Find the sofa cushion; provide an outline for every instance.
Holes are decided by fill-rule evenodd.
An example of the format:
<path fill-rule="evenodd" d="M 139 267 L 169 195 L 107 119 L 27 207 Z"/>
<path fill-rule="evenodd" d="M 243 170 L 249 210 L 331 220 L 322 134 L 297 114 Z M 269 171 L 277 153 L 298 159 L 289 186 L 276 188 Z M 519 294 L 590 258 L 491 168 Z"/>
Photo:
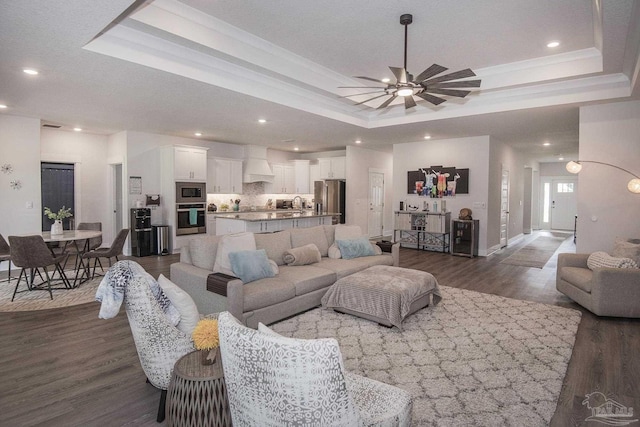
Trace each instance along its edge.
<path fill-rule="evenodd" d="M 370 260 L 367 259 L 375 257 L 365 257 L 348 260 L 340 259 L 332 259 L 323 257 L 320 263 L 314 264 L 314 267 L 324 268 L 334 272 L 336 275 L 336 280 L 364 269 L 370 267 Z"/>
<path fill-rule="evenodd" d="M 362 230 L 361 230 L 360 226 L 355 225 L 351 226 L 343 225 L 336 225 L 335 230 L 335 240 L 342 240 L 353 239 L 358 238 L 363 236 Z"/>
<path fill-rule="evenodd" d="M 216 254 L 213 272 L 218 272 L 233 276 L 234 274 L 232 270 L 229 257 L 229 253 L 239 251 L 256 250 L 256 245 L 254 235 L 253 233 L 246 232 L 244 233 L 229 234 L 221 237 Z"/>
<path fill-rule="evenodd" d="M 607 252 L 597 251 L 590 254 L 587 260 L 587 264 L 588 268 L 592 270 L 596 268 L 638 268 L 636 262 L 629 258 L 619 258 L 613 257 L 606 253 Z"/>
<path fill-rule="evenodd" d="M 279 277 L 285 280 L 293 282 L 295 286 L 295 295 L 301 295 L 321 289 L 332 285 L 337 280 L 335 272 L 324 268 L 320 268 L 315 265 L 301 266 L 285 266 L 281 267 Z"/>
<path fill-rule="evenodd" d="M 244 312 L 247 312 L 270 306 L 294 298 L 296 294 L 296 290 L 293 281 L 284 279 L 280 274 L 275 277 L 262 279 L 243 285 L 244 299 Z"/>
<path fill-rule="evenodd" d="M 299 247 L 293 248 L 286 251 L 283 257 L 287 265 L 294 266 L 302 266 L 316 263 L 320 262 L 321 258 L 319 250 L 315 244 L 310 244 Z"/>
<path fill-rule="evenodd" d="M 593 272 L 590 269 L 577 267 L 562 267 L 560 273 L 560 278 L 565 281 L 585 292 L 591 293 Z"/>
<path fill-rule="evenodd" d="M 275 275 L 269 260 L 264 249 L 259 250 L 230 252 L 229 257 L 234 275 L 242 280 L 246 284 L 264 278 L 274 277 Z"/>
<path fill-rule="evenodd" d="M 636 264 L 640 265 L 640 239 L 624 239 L 617 237 L 614 243 L 614 248 L 611 254 L 613 257 L 628 258 L 635 260 Z"/>
<path fill-rule="evenodd" d="M 266 252 L 269 259 L 273 260 L 280 266 L 285 264 L 283 257 L 285 251 L 292 248 L 291 241 L 291 234 L 288 230 L 272 233 L 257 233 L 254 235 L 256 244 L 256 249 L 264 249 Z"/>
<path fill-rule="evenodd" d="M 303 228 L 299 228 L 290 230 L 292 247 L 294 248 L 304 246 L 313 243 L 318 247 L 322 257 L 328 256 L 328 250 L 329 246 L 324 229 L 324 226 L 315 226 L 317 227 Z"/>
<path fill-rule="evenodd" d="M 330 246 L 335 243 L 335 229 L 337 225 L 324 225 L 325 236 L 326 236 L 329 247 Z"/>
<path fill-rule="evenodd" d="M 214 265 L 216 258 L 217 250 L 220 239 L 223 236 L 204 236 L 202 237 L 194 238 L 189 241 L 189 251 L 191 262 L 194 266 L 208 270 L 213 272 Z"/>

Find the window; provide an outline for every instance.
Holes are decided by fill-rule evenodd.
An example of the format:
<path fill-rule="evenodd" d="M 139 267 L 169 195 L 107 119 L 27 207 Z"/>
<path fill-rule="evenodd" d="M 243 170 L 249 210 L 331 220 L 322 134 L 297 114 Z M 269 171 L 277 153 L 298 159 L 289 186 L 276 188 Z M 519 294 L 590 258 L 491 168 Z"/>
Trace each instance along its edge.
<path fill-rule="evenodd" d="M 41 162 L 41 192 L 42 210 L 47 207 L 56 212 L 64 206 L 71 209 L 71 213 L 75 215 L 74 184 L 74 164 L 53 163 Z M 42 231 L 49 231 L 54 221 L 46 217 L 43 212 Z M 63 228 L 68 230 L 73 228 L 73 217 L 63 220 Z"/>
<path fill-rule="evenodd" d="M 574 191 L 574 183 L 558 183 L 557 186 L 557 193 L 573 193 Z"/>

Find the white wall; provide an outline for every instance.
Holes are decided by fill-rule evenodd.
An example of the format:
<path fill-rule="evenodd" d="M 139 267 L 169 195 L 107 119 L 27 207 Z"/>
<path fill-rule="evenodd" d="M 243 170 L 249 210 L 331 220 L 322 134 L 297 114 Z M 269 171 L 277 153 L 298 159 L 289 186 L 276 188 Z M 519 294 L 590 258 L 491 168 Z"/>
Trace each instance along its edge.
<path fill-rule="evenodd" d="M 452 219 L 456 218 L 461 208 L 471 208 L 473 212 L 473 218 L 480 220 L 479 243 L 479 255 L 487 255 L 487 208 L 475 208 L 473 203 L 488 206 L 489 198 L 489 166 L 490 140 L 489 136 L 474 137 L 443 140 L 422 141 L 418 142 L 397 144 L 393 145 L 393 198 L 392 207 L 393 211 L 398 210 L 400 201 L 406 201 L 412 205 L 422 206 L 423 201 L 434 202 L 429 198 L 407 194 L 407 172 L 434 165 L 441 165 L 445 167 L 469 168 L 469 194 L 458 194 L 454 197 L 445 198 L 447 205 L 447 210 L 452 212 Z"/>
<path fill-rule="evenodd" d="M 390 236 L 393 232 L 393 193 L 392 189 L 393 173 L 393 157 L 391 153 L 386 153 L 359 147 L 348 146 L 346 152 L 346 225 L 359 225 L 364 233 L 368 235 L 369 193 L 369 169 L 374 169 L 383 173 L 385 181 L 384 190 L 383 234 Z"/>
<path fill-rule="evenodd" d="M 540 163 L 540 177 L 549 176 L 575 176 L 566 170 L 566 162 L 544 162 Z"/>
<path fill-rule="evenodd" d="M 75 187 L 75 216 L 74 220 L 76 225 L 81 222 L 100 222 L 104 224 L 108 223 L 110 219 L 108 193 L 108 181 L 107 148 L 108 136 L 48 129 L 41 129 L 41 161 L 53 162 L 74 163 Z M 104 238 L 105 244 L 110 244 L 110 239 Z"/>
<path fill-rule="evenodd" d="M 18 235 L 41 231 L 42 224 L 41 187 L 40 174 L 40 120 L 38 119 L 0 114 L 0 165 L 9 164 L 13 167 L 13 172 L 9 174 L 0 173 L 0 232 L 6 239 L 10 235 Z M 19 180 L 23 186 L 17 191 L 9 187 L 12 180 Z M 7 263 L 3 263 L 2 269 L 7 268 Z M 29 202 L 31 208 L 26 207 Z"/>
<path fill-rule="evenodd" d="M 609 252 L 613 247 L 613 242 L 617 236 L 624 237 L 640 238 L 640 222 L 638 218 L 640 211 L 640 195 L 629 192 L 626 188 L 627 182 L 633 177 L 609 166 L 585 163 L 579 175 L 578 198 L 577 252 L 586 253 L 600 250 Z M 602 105 L 580 107 L 580 160 L 594 160 L 613 164 L 640 175 L 640 100 Z"/>

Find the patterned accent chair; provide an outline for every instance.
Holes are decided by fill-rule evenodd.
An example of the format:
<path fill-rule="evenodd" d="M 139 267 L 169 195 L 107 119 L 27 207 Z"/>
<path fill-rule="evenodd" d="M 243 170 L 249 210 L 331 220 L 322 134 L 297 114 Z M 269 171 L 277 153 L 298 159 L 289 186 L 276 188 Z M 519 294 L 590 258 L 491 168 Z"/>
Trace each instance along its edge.
<path fill-rule="evenodd" d="M 124 287 L 124 305 L 140 362 L 149 383 L 162 391 L 158 408 L 157 421 L 162 422 L 165 417 L 165 407 L 167 391 L 175 363 L 184 355 L 195 350 L 190 336 L 176 328 L 167 318 L 152 292 L 149 281 L 155 280 L 138 264 L 132 261 L 122 261 L 111 267 L 103 280 L 113 281 Z"/>
<path fill-rule="evenodd" d="M 241 325 L 228 311 L 219 315 L 220 347 L 232 419 L 234 426 L 286 426 L 290 425 L 345 426 L 409 426 L 411 422 L 412 401 L 410 395 L 403 390 L 374 380 L 344 372 L 340 350 L 337 341 L 332 338 L 307 340 L 282 337 L 260 323 L 258 331 Z"/>

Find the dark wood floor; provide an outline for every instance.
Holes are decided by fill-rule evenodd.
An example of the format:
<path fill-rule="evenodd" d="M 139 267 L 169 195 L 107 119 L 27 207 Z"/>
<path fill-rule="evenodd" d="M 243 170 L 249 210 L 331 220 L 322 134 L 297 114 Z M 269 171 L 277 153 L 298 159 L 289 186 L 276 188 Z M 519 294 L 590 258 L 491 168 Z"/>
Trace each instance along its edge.
<path fill-rule="evenodd" d="M 79 306 L 35 312 L 13 313 L 0 313 L 0 426 L 95 426 L 154 425 L 159 392 L 145 382 L 124 311 L 112 320 L 98 320 L 98 302 Z M 555 290 L 555 255 L 543 270 L 500 264 L 502 260 L 540 234 L 535 233 L 517 244 L 488 257 L 470 259 L 443 254 L 401 249 L 401 266 L 432 272 L 441 284 L 509 297 L 580 309 L 583 313 L 572 357 L 557 409 L 551 424 L 555 426 L 587 425 L 584 420 L 591 413 L 581 403 L 587 393 L 599 390 L 627 407 L 640 408 L 640 320 L 599 318 L 584 310 Z M 136 258 L 155 278 L 161 273 L 168 275 L 169 265 L 177 260 L 177 256 Z M 574 252 L 574 245 L 569 238 L 557 252 Z"/>

